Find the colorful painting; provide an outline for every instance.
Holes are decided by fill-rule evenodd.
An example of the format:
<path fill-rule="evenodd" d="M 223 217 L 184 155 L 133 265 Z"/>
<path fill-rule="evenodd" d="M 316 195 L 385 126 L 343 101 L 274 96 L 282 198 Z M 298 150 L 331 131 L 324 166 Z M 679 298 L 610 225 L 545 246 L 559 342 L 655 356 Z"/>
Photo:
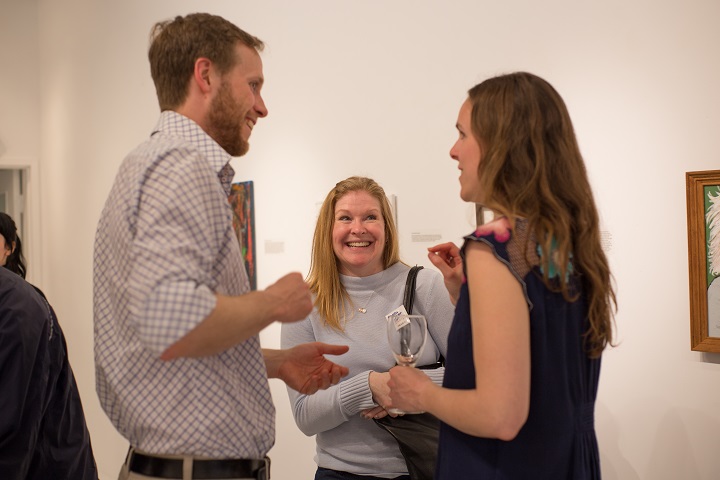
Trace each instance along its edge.
<path fill-rule="evenodd" d="M 712 171 L 686 172 L 688 243 L 691 343 L 691 350 L 720 353 L 720 170 Z"/>
<path fill-rule="evenodd" d="M 251 289 L 256 291 L 257 287 L 257 273 L 255 241 L 254 203 L 253 188 L 253 181 L 246 181 L 232 184 L 229 200 L 233 211 L 233 226 L 240 242 L 243 258 Z"/>

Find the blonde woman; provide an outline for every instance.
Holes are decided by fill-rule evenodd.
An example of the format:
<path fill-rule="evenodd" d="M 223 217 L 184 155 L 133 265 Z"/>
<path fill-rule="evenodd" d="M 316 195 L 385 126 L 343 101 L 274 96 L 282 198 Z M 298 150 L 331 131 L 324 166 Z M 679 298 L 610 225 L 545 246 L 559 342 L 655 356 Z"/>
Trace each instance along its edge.
<path fill-rule="evenodd" d="M 351 369 L 349 375 L 337 385 L 311 396 L 288 389 L 295 419 L 300 429 L 307 435 L 316 435 L 318 470 L 314 479 L 409 479 L 407 467 L 394 438 L 370 420 L 386 416 L 388 370 L 396 364 L 387 343 L 385 315 L 402 305 L 406 280 L 410 267 L 400 261 L 397 233 L 385 192 L 374 180 L 362 177 L 352 177 L 338 183 L 328 194 L 321 208 L 314 235 L 309 283 L 314 299 L 314 310 L 304 321 L 282 326 L 282 347 L 287 348 L 310 341 L 337 342 L 350 346 L 350 351 L 343 356 L 343 364 Z M 419 270 L 413 313 L 424 314 L 428 321 L 429 337 L 418 365 L 430 364 L 446 353 L 446 341 L 454 310 L 440 274 L 432 268 Z M 422 370 L 425 377 L 439 386 L 445 369 Z"/>

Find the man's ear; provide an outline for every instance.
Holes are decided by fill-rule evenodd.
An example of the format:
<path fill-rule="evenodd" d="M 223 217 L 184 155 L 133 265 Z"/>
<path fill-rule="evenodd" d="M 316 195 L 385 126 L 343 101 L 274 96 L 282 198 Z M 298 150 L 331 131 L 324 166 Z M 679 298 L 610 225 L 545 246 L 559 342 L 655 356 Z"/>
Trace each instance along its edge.
<path fill-rule="evenodd" d="M 209 59 L 201 57 L 195 61 L 193 79 L 203 93 L 209 93 L 211 86 L 211 78 L 212 63 Z"/>

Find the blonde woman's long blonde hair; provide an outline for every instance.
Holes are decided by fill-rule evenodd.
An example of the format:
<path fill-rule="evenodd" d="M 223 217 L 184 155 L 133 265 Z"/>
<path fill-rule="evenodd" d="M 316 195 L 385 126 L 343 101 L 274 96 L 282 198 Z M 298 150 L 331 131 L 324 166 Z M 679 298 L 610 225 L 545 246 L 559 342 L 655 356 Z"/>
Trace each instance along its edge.
<path fill-rule="evenodd" d="M 307 278 L 311 291 L 315 296 L 315 306 L 327 325 L 339 331 L 343 331 L 343 320 L 346 315 L 346 304 L 351 300 L 340 280 L 339 265 L 333 249 L 332 235 L 335 218 L 335 206 L 342 197 L 351 192 L 365 191 L 378 201 L 382 216 L 386 242 L 382 254 L 383 269 L 386 269 L 399 261 L 399 246 L 394 218 L 385 192 L 379 184 L 370 178 L 354 176 L 338 182 L 325 198 L 320 210 L 313 239 L 310 271 Z"/>

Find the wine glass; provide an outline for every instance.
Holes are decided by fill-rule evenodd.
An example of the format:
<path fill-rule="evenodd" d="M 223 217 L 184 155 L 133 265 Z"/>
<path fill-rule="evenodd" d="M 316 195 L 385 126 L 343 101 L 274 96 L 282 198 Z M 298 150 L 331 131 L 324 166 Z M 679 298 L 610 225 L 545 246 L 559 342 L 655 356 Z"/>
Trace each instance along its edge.
<path fill-rule="evenodd" d="M 388 341 L 396 361 L 397 365 L 411 367 L 415 367 L 425 345 L 427 337 L 427 322 L 424 315 L 392 314 L 387 317 L 387 329 Z M 393 408 L 387 410 L 391 413 L 400 415 L 408 413 L 423 413 L 421 412 L 405 412 L 399 409 Z"/>

